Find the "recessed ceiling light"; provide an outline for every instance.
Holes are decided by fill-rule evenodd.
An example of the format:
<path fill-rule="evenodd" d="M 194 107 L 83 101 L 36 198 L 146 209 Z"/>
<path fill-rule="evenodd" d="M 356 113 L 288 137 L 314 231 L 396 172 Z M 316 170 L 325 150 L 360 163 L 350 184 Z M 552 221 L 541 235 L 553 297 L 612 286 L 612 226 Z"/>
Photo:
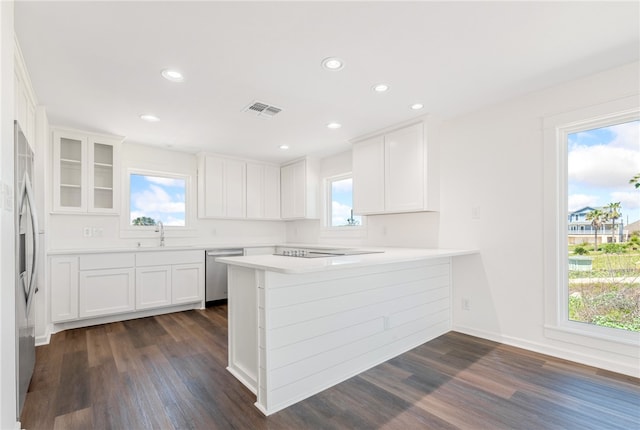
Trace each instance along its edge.
<path fill-rule="evenodd" d="M 179 71 L 171 69 L 163 69 L 161 73 L 164 78 L 170 81 L 175 82 L 183 82 L 184 80 L 184 76 Z"/>
<path fill-rule="evenodd" d="M 389 86 L 385 84 L 378 84 L 372 87 L 372 89 L 376 92 L 386 92 L 389 88 Z"/>
<path fill-rule="evenodd" d="M 412 105 L 409 107 L 413 110 L 419 110 L 423 109 L 424 105 L 420 103 L 416 103 Z"/>
<path fill-rule="evenodd" d="M 335 122 L 332 122 L 327 124 L 327 127 L 331 129 L 338 129 L 342 127 L 343 126 L 339 123 Z"/>
<path fill-rule="evenodd" d="M 341 70 L 344 66 L 344 61 L 336 57 L 327 57 L 329 58 L 325 58 L 322 62 L 322 67 L 328 70 L 335 71 Z"/>
<path fill-rule="evenodd" d="M 156 116 L 151 114 L 143 114 L 141 115 L 140 116 L 140 120 L 141 119 L 148 122 L 157 122 L 161 120 Z"/>
<path fill-rule="evenodd" d="M 279 149 L 284 150 L 290 149 L 289 148 L 289 146 L 287 145 L 281 145 L 280 144 Z"/>

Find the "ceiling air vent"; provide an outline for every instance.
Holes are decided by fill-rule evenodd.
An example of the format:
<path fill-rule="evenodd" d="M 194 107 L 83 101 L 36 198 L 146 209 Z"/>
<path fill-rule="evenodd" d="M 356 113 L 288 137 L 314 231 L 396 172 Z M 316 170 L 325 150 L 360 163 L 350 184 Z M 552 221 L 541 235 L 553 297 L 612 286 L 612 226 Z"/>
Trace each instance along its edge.
<path fill-rule="evenodd" d="M 259 117 L 266 118 L 270 118 L 274 116 L 282 111 L 282 109 L 262 102 L 255 101 L 247 107 L 242 111 L 252 113 Z"/>

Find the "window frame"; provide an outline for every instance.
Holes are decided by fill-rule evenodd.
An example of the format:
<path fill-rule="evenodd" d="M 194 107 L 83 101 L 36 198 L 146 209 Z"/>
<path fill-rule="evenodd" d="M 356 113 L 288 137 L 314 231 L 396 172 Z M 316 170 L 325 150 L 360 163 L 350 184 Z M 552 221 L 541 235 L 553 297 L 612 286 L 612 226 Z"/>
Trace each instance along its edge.
<path fill-rule="evenodd" d="M 130 224 L 131 182 L 131 175 L 137 175 L 163 177 L 174 179 L 183 179 L 185 182 L 185 226 L 177 226 L 165 225 L 164 227 L 166 236 L 173 237 L 192 236 L 195 232 L 194 227 L 194 215 L 192 199 L 194 195 L 192 188 L 193 179 L 192 175 L 185 173 L 162 171 L 130 167 L 125 169 L 124 190 L 122 201 L 121 226 L 121 237 L 128 237 L 141 238 L 156 237 L 155 226 L 135 226 Z"/>
<path fill-rule="evenodd" d="M 323 215 L 322 230 L 326 233 L 334 234 L 337 233 L 341 233 L 347 235 L 352 234 L 361 235 L 366 227 L 366 216 L 360 215 L 361 220 L 361 224 L 357 225 L 335 226 L 331 226 L 332 214 L 332 199 L 331 184 L 336 181 L 353 178 L 352 172 L 348 172 L 330 176 L 323 178 Z"/>
<path fill-rule="evenodd" d="M 543 257 L 545 294 L 545 319 L 544 332 L 546 337 L 567 342 L 609 350 L 611 342 L 620 345 L 627 345 L 637 347 L 640 337 L 640 333 L 569 320 L 568 307 L 568 259 L 566 258 L 568 242 L 567 234 L 568 228 L 567 206 L 568 196 L 568 135 L 577 132 L 636 120 L 640 119 L 640 108 L 637 95 L 577 110 L 543 118 L 544 149 L 543 154 L 544 207 L 543 211 L 544 237 L 544 253 Z"/>

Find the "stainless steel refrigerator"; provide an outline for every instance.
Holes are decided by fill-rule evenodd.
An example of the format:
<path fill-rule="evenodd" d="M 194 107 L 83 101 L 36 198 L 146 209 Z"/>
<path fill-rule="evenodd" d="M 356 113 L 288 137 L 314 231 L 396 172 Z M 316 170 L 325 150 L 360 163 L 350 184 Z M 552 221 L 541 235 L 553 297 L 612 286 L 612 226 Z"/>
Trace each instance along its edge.
<path fill-rule="evenodd" d="M 15 208 L 14 206 L 16 233 L 16 321 L 17 340 L 16 351 L 18 408 L 16 413 L 19 420 L 33 372 L 35 363 L 35 322 L 33 306 L 34 296 L 37 291 L 36 280 L 38 265 L 38 250 L 39 230 L 33 188 L 34 155 L 28 142 L 17 122 L 15 122 L 14 138 L 15 142 Z"/>

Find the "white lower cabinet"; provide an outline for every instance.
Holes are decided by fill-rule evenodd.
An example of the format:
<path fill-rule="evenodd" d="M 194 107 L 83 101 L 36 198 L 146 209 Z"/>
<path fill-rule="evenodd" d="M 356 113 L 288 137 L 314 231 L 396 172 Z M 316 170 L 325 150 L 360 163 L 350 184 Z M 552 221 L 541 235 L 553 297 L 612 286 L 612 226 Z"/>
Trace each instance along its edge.
<path fill-rule="evenodd" d="M 195 264 L 189 264 L 173 265 L 171 268 L 171 275 L 172 285 L 171 300 L 173 304 L 186 303 L 202 300 L 203 292 L 201 287 L 204 282 L 204 266 L 200 263 Z"/>
<path fill-rule="evenodd" d="M 58 255 L 50 257 L 51 320 L 55 323 L 61 323 L 84 319 L 146 310 L 192 303 L 196 305 L 204 301 L 204 250 L 199 250 L 126 253 L 101 253 L 80 255 Z"/>
<path fill-rule="evenodd" d="M 79 276 L 79 317 L 83 318 L 101 316 L 132 311 L 135 309 L 134 296 L 135 296 L 134 273 L 134 268 L 119 268 L 117 269 L 109 269 L 80 271 Z"/>
<path fill-rule="evenodd" d="M 136 268 L 136 309 L 145 309 L 170 305 L 171 303 L 171 266 L 151 266 L 153 267 Z"/>
<path fill-rule="evenodd" d="M 74 256 L 56 256 L 50 258 L 50 269 L 51 311 L 51 318 L 53 322 L 61 322 L 78 319 L 78 257 Z"/>
<path fill-rule="evenodd" d="M 190 250 L 188 251 L 163 251 L 140 253 L 136 254 L 136 281 L 137 295 L 136 302 L 138 309 L 150 308 L 198 302 L 202 301 L 204 297 L 204 250 Z"/>

